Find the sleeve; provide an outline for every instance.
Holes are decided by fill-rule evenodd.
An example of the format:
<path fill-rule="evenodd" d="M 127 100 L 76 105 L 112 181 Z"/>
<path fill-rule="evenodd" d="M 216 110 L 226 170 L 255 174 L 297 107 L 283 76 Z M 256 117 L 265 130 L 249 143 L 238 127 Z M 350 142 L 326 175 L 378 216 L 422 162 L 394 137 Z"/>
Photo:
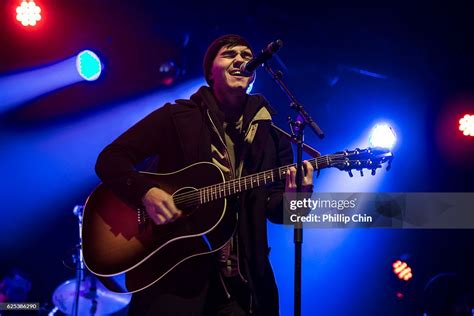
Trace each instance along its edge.
<path fill-rule="evenodd" d="M 161 108 L 153 112 L 137 123 L 121 135 L 109 145 L 105 147 L 99 155 L 95 167 L 95 171 L 104 184 L 109 187 L 112 191 L 125 201 L 138 209 L 142 206 L 141 200 L 145 193 L 152 187 L 158 187 L 158 184 L 150 178 L 138 172 L 135 166 L 146 158 L 155 155 L 159 155 L 164 148 L 166 139 L 170 130 L 169 125 L 171 121 L 170 116 L 170 108 L 171 104 L 166 104 Z"/>
<path fill-rule="evenodd" d="M 268 188 L 267 192 L 266 205 L 266 215 L 269 220 L 274 223 L 279 224 L 283 224 L 283 196 L 285 189 L 285 180 L 276 183 Z M 293 151 L 290 142 L 286 138 L 282 137 L 273 129 L 271 132 L 273 136 L 277 150 L 276 167 L 287 165 L 293 163 Z"/>

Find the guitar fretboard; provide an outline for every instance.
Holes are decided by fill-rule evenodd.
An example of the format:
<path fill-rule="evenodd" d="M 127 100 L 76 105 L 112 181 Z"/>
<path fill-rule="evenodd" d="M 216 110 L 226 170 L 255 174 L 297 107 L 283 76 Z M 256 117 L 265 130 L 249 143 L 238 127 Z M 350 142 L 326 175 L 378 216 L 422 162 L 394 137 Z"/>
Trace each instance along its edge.
<path fill-rule="evenodd" d="M 201 188 L 196 191 L 175 195 L 174 198 L 175 203 L 180 204 L 192 205 L 199 204 L 204 204 L 215 200 L 220 199 L 248 190 L 280 181 L 286 178 L 287 172 L 291 166 L 296 168 L 296 164 L 292 164 L 273 169 L 264 171 L 254 174 L 231 180 L 217 184 Z M 344 156 L 341 154 L 336 154 L 334 155 L 327 155 L 308 160 L 315 170 L 322 169 L 330 166 L 333 158 Z"/>

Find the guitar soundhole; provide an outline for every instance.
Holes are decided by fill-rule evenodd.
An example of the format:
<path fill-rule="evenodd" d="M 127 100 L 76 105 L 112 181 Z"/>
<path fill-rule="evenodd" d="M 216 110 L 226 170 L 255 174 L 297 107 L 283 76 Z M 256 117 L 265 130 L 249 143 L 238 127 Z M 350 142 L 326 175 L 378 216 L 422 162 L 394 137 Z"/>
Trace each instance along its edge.
<path fill-rule="evenodd" d="M 183 187 L 175 192 L 173 195 L 174 202 L 179 209 L 183 211 L 183 217 L 187 217 L 191 215 L 197 211 L 200 207 L 200 202 L 197 188 L 189 187 Z"/>
<path fill-rule="evenodd" d="M 186 217 L 191 216 L 193 214 L 199 209 L 199 206 L 194 206 L 196 207 L 186 208 L 181 208 L 182 212 L 183 210 L 183 215 L 181 216 Z"/>

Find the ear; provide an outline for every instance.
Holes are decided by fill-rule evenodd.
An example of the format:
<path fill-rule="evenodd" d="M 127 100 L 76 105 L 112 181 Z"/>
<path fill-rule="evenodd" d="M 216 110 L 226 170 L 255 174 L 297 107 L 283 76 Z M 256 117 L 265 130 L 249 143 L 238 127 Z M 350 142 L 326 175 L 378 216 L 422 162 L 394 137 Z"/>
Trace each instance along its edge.
<path fill-rule="evenodd" d="M 213 68 L 211 63 L 211 67 L 209 71 L 207 80 L 211 83 L 213 82 L 213 77 L 212 68 Z"/>

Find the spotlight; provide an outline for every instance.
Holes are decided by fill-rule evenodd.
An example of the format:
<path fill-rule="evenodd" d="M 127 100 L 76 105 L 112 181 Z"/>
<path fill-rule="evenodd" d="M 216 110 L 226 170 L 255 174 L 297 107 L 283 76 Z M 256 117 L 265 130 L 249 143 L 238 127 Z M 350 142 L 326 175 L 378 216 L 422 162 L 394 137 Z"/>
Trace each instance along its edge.
<path fill-rule="evenodd" d="M 408 281 L 413 277 L 412 270 L 406 262 L 400 260 L 396 260 L 392 265 L 394 274 L 401 280 L 406 281 Z"/>
<path fill-rule="evenodd" d="M 474 115 L 472 115 L 466 114 L 464 117 L 459 120 L 459 130 L 462 131 L 465 136 L 474 136 Z"/>
<path fill-rule="evenodd" d="M 383 148 L 392 149 L 396 142 L 396 137 L 395 133 L 392 128 L 387 124 L 384 123 L 380 124 L 376 124 L 372 129 L 369 138 L 369 143 L 371 147 L 381 147 Z"/>
<path fill-rule="evenodd" d="M 16 19 L 24 26 L 34 26 L 38 23 L 37 22 L 41 20 L 41 8 L 35 4 L 36 3 L 32 0 L 28 2 L 25 0 L 16 8 L 16 14 L 17 12 Z"/>
<path fill-rule="evenodd" d="M 168 86 L 173 84 L 178 77 L 179 77 L 181 71 L 182 70 L 178 67 L 176 62 L 172 60 L 170 60 L 163 62 L 159 67 L 159 71 L 162 77 L 161 81 L 163 84 Z"/>
<path fill-rule="evenodd" d="M 89 50 L 85 50 L 77 55 L 76 60 L 76 68 L 78 72 L 81 77 L 88 81 L 93 81 L 97 79 L 100 75 L 102 70 L 102 66 L 99 57 L 93 52 Z"/>

